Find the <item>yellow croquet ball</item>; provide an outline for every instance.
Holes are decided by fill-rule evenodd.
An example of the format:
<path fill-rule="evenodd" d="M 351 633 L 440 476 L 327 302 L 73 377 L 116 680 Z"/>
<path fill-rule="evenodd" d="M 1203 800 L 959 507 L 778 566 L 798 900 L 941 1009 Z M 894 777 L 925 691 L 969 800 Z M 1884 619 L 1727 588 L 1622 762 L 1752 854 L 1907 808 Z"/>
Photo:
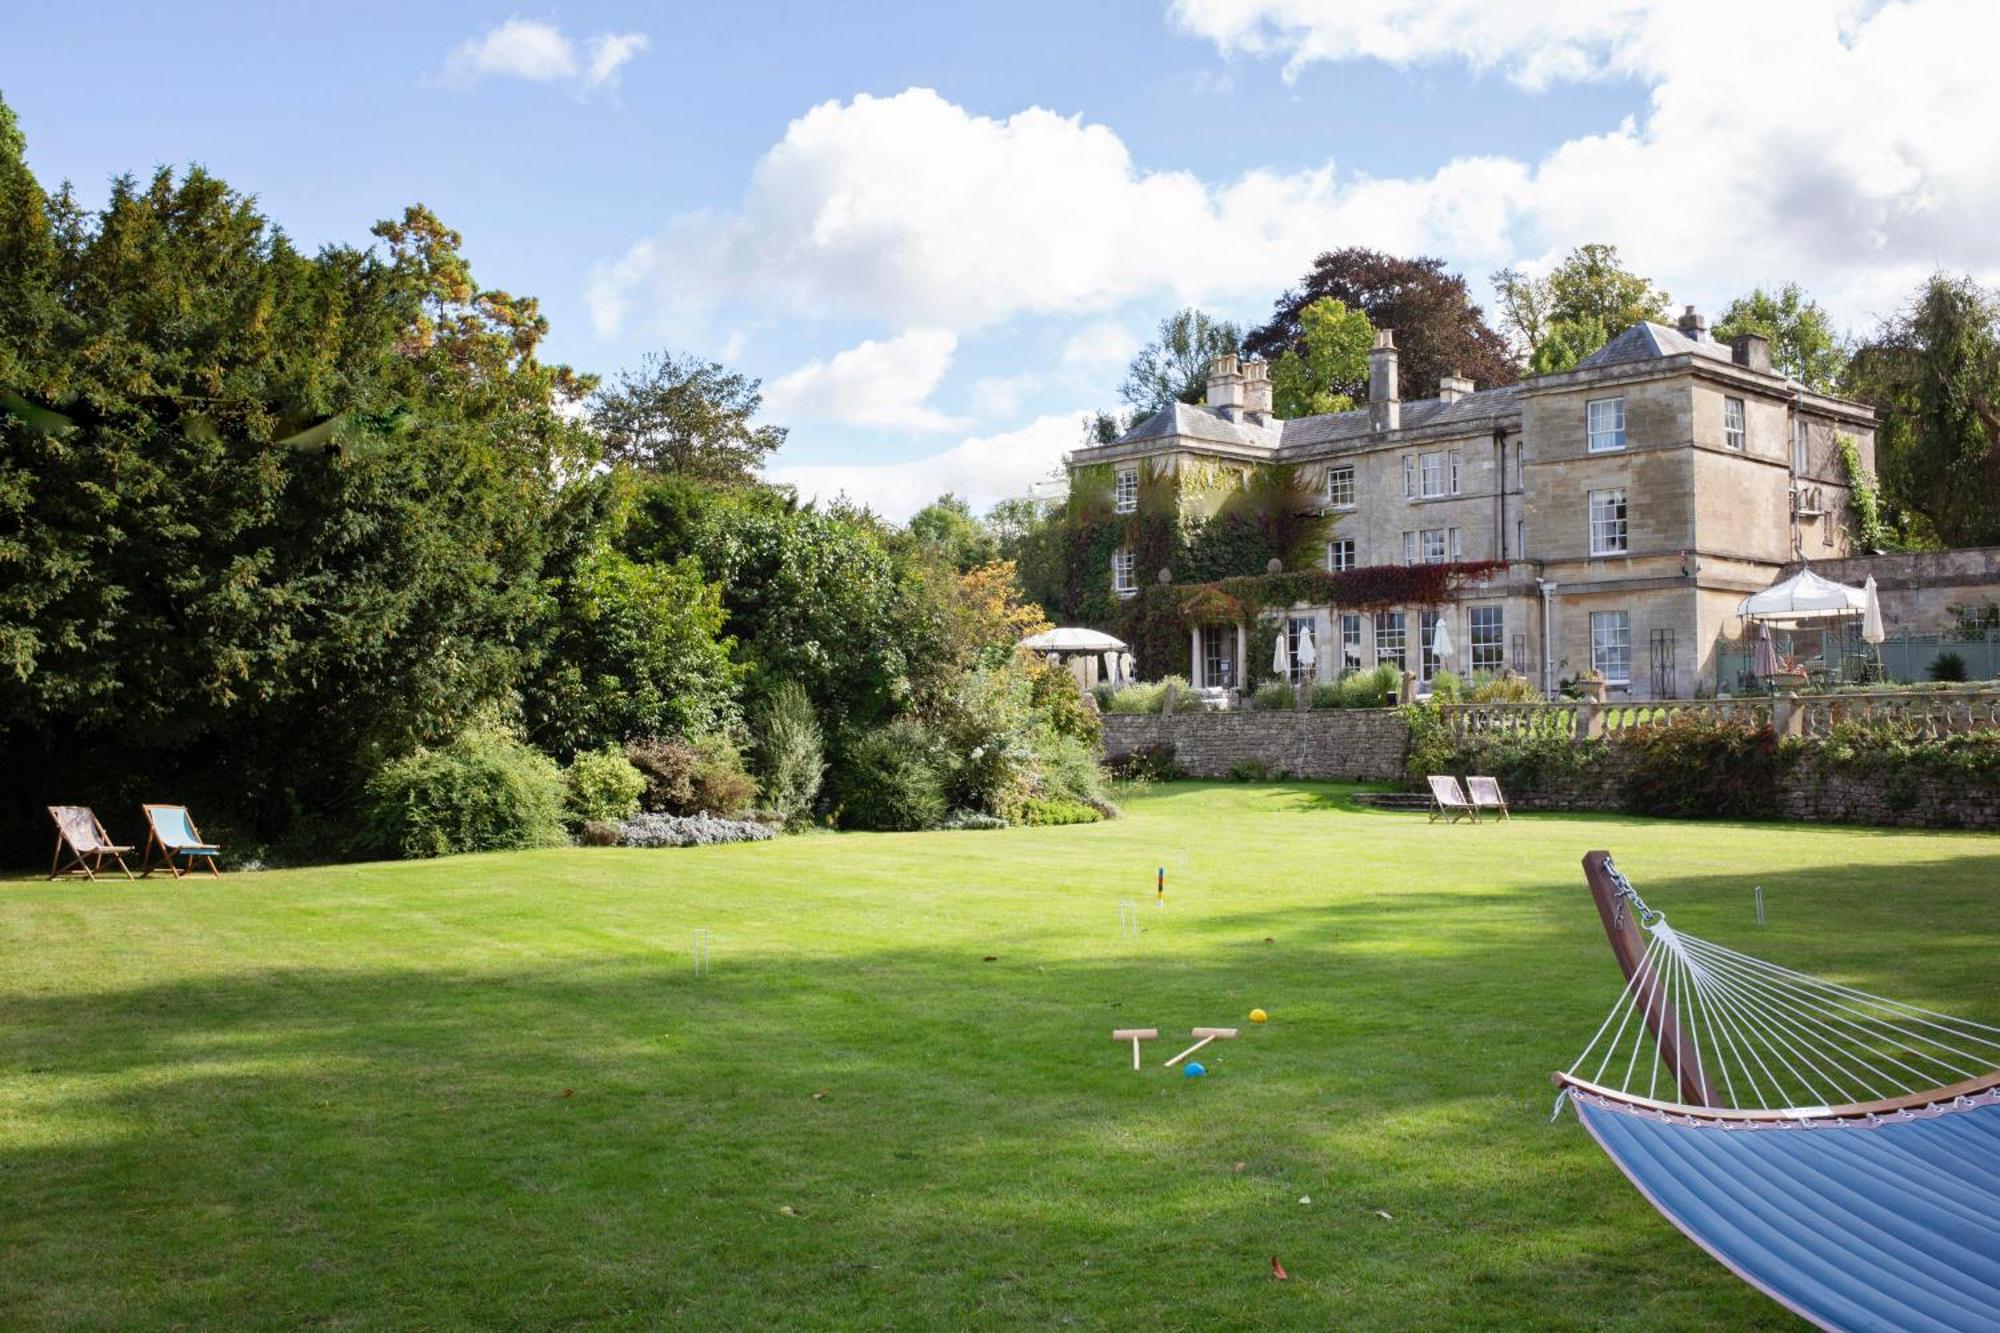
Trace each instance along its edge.
<path fill-rule="evenodd" d="M 1265 1010 L 1258 1008 L 1252 1010 L 1249 1015 L 1250 1021 L 1254 1023 L 1265 1023 L 1268 1019 L 1268 1015 Z"/>

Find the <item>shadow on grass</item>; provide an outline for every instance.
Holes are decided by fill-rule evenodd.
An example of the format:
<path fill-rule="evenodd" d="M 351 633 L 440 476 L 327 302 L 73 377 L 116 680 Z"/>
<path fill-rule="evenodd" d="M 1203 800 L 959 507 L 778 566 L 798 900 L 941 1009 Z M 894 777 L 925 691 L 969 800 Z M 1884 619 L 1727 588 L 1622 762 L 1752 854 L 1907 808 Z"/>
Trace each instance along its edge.
<path fill-rule="evenodd" d="M 1167 954 L 1145 939 L 1123 954 L 1068 960 L 1026 952 L 987 964 L 962 948 L 734 952 L 697 980 L 680 957 L 540 965 L 245 969 L 208 980 L 5 998 L 0 1053 L 1 1304 L 27 1324 L 658 1325 L 957 1326 L 980 1321 L 1095 1326 L 1790 1326 L 1788 1320 L 1656 1219 L 1572 1126 L 1546 1127 L 1547 1071 L 1568 1062 L 1617 992 L 1617 980 L 1580 877 L 1503 892 L 1446 888 L 1196 919 L 1193 951 Z M 1818 905 L 1820 921 L 1772 928 L 1790 966 L 1847 968 L 1894 995 L 1901 970 L 1977 995 L 1988 1021 L 1996 851 L 1928 866 L 1925 889 L 1885 895 L 1877 871 L 1821 870 L 1779 888 Z M 1186 1082 L 1155 1067 L 1185 1025 L 1229 1021 L 1258 1002 L 1279 1020 L 1212 1051 L 1210 1079 Z M 1724 919 L 1737 878 L 1659 875 L 1640 890 L 1677 917 Z M 1123 1024 L 1163 1029 L 1140 1076 L 1106 1034 Z M 1277 1253 L 1299 1280 L 1268 1280 Z"/>

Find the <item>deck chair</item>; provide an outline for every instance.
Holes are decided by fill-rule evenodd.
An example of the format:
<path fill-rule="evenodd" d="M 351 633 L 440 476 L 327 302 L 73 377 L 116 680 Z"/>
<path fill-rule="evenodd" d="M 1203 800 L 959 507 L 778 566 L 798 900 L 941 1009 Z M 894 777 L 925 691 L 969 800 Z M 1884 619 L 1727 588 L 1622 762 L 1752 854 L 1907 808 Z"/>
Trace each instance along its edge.
<path fill-rule="evenodd" d="M 1480 811 L 1498 811 L 1502 820 L 1511 818 L 1506 800 L 1496 780 L 1486 776 L 1468 776 L 1467 786 L 1472 804 Z"/>
<path fill-rule="evenodd" d="M 203 841 L 194 827 L 185 806 L 146 803 L 142 807 L 149 826 L 149 835 L 141 872 L 142 877 L 150 875 L 155 868 L 168 868 L 177 879 L 192 871 L 197 860 L 204 860 L 212 875 L 219 878 L 220 873 L 216 863 L 221 847 Z M 159 856 L 158 864 L 153 863 L 156 850 Z M 186 864 L 176 864 L 176 858 L 182 858 Z"/>
<path fill-rule="evenodd" d="M 57 840 L 50 879 L 80 873 L 93 882 L 107 857 L 115 861 L 129 880 L 134 876 L 122 856 L 134 850 L 131 846 L 113 844 L 106 830 L 88 806 L 48 806 L 57 829 Z M 68 848 L 69 861 L 63 859 Z"/>
<path fill-rule="evenodd" d="M 1448 775 L 1431 775 L 1427 779 L 1432 797 L 1431 823 L 1443 818 L 1448 822 L 1454 822 L 1460 818 L 1469 818 L 1474 822 L 1478 822 L 1478 809 L 1464 794 L 1455 778 Z"/>

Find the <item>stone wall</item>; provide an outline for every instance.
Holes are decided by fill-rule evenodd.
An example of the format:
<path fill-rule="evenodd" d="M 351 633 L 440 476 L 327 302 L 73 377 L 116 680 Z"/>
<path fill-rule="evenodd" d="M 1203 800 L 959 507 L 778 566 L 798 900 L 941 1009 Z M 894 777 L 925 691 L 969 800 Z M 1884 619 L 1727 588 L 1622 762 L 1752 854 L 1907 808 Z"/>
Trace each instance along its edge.
<path fill-rule="evenodd" d="M 1243 710 L 1157 714 L 1107 714 L 1104 718 L 1104 749 L 1108 758 L 1163 744 L 1174 746 L 1177 764 L 1193 777 L 1225 778 L 1233 765 L 1248 760 L 1260 761 L 1273 771 L 1304 778 L 1339 780 L 1400 780 L 1410 732 L 1397 709 L 1326 709 L 1302 712 Z"/>
<path fill-rule="evenodd" d="M 1222 778 L 1237 762 L 1258 761 L 1275 773 L 1310 779 L 1404 781 L 1410 729 L 1397 709 L 1351 710 L 1194 712 L 1167 715 L 1106 715 L 1103 720 L 1105 756 L 1115 757 L 1162 744 L 1174 746 L 1176 763 L 1193 778 Z M 1915 827 L 2000 829 L 2000 788 L 1922 775 L 1882 779 L 1829 772 L 1818 766 L 1809 751 L 1779 779 L 1775 807 L 1782 817 L 1800 821 Z M 1591 750 L 1591 762 L 1554 776 L 1542 787 L 1512 784 L 1506 794 L 1513 808 L 1525 811 L 1624 811 L 1633 753 L 1614 738 L 1574 742 Z"/>

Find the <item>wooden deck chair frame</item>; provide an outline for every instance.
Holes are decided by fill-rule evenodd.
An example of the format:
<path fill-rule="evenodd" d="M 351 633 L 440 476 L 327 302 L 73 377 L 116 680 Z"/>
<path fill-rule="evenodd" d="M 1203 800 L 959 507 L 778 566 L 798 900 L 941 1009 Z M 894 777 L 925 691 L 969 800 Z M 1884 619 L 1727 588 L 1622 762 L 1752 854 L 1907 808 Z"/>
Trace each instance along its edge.
<path fill-rule="evenodd" d="M 79 874 L 94 882 L 107 857 L 115 861 L 128 880 L 135 877 L 122 856 L 136 849 L 130 846 L 114 844 L 101 822 L 89 806 L 47 806 L 57 829 L 57 838 L 50 879 Z M 70 859 L 64 862 L 65 847 L 69 849 Z"/>
<path fill-rule="evenodd" d="M 1449 823 L 1464 817 L 1476 823 L 1479 817 L 1478 809 L 1465 795 L 1454 776 L 1447 775 L 1431 775 L 1427 777 L 1432 800 L 1430 823 L 1442 818 Z"/>
<path fill-rule="evenodd" d="M 178 811 L 188 832 L 199 840 L 201 836 L 185 806 L 160 803 L 142 804 L 148 830 L 148 837 L 140 875 L 147 878 L 156 869 L 164 867 L 170 870 L 176 879 L 193 872 L 196 858 L 205 859 L 211 875 L 220 879 L 220 871 L 216 863 L 220 852 L 219 846 L 202 841 L 169 847 L 161 835 L 154 811 Z M 183 867 L 175 863 L 175 856 L 186 857 L 187 865 Z M 159 859 L 156 864 L 153 857 L 157 849 Z"/>
<path fill-rule="evenodd" d="M 1498 812 L 1501 819 L 1510 820 L 1511 816 L 1506 799 L 1496 779 L 1489 776 L 1469 776 L 1466 783 L 1467 794 L 1476 810 Z"/>

